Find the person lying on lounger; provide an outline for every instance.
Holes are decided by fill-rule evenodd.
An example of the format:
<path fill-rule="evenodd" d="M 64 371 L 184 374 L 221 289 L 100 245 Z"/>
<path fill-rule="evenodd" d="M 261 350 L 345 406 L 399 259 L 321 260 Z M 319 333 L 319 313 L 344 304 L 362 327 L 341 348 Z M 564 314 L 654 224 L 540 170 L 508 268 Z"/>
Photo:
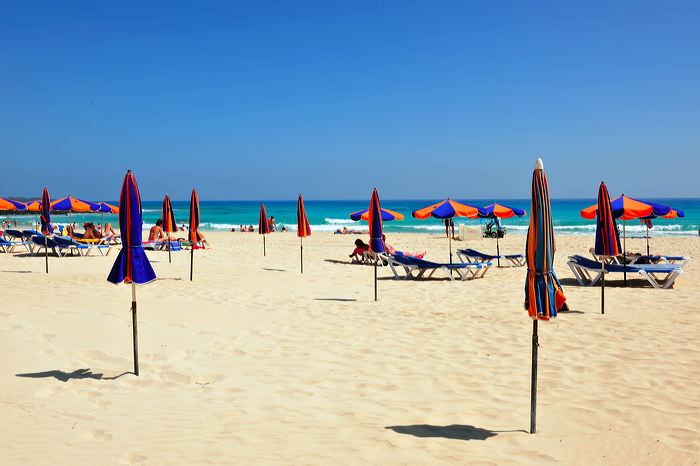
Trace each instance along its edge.
<path fill-rule="evenodd" d="M 121 237 L 121 235 L 115 232 L 115 231 L 110 223 L 106 223 L 104 227 L 104 236 L 108 238 L 111 242 Z"/>
<path fill-rule="evenodd" d="M 396 255 L 397 251 L 394 247 L 386 243 L 386 236 L 382 233 L 382 241 L 386 252 L 392 255 Z M 413 257 L 421 259 L 426 255 L 426 252 L 415 253 L 411 252 L 403 251 L 399 251 L 404 255 Z"/>

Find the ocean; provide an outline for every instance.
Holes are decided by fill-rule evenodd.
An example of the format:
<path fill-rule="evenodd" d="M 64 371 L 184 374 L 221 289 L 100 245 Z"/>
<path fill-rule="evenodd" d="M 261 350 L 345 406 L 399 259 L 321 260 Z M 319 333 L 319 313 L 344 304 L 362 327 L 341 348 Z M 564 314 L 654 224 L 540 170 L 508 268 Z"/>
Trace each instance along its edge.
<path fill-rule="evenodd" d="M 232 227 L 238 229 L 241 224 L 257 226 L 260 203 L 256 201 L 211 201 L 201 200 L 201 229 L 212 231 L 230 231 Z M 304 200 L 312 231 L 334 231 L 345 226 L 349 228 L 366 229 L 366 222 L 353 222 L 349 217 L 350 213 L 368 207 L 368 200 Z M 647 199 L 685 211 L 685 218 L 665 219 L 654 220 L 650 235 L 673 236 L 696 236 L 700 227 L 700 199 Z M 594 234 L 595 222 L 582 218 L 579 213 L 581 209 L 595 203 L 596 199 L 552 199 L 552 210 L 554 230 L 568 234 Z M 410 216 L 412 211 L 433 204 L 437 200 L 401 200 L 381 199 L 383 207 L 403 213 L 406 218 L 402 221 L 384 222 L 386 232 L 400 232 L 423 233 L 445 231 L 439 219 L 418 220 Z M 268 215 L 274 216 L 279 226 L 285 225 L 291 230 L 296 230 L 296 200 L 290 201 L 264 201 Z M 152 225 L 161 215 L 161 201 L 143 201 L 144 225 Z M 525 234 L 529 223 L 529 216 L 519 218 L 504 219 L 503 223 L 509 234 Z M 189 201 L 173 201 L 176 219 L 179 224 L 188 223 Z M 24 215 L 1 215 L 5 219 L 17 219 L 19 226 L 30 228 L 34 221 L 34 216 Z M 627 234 L 632 236 L 644 234 L 646 230 L 637 219 L 626 223 Z M 73 221 L 79 225 L 88 220 L 99 224 L 100 214 L 72 214 Z M 499 202 L 505 205 L 530 211 L 530 199 L 517 199 Z M 488 220 L 482 219 L 472 220 L 459 218 L 454 222 L 475 226 L 484 225 Z M 481 199 L 460 199 L 460 202 L 481 206 L 485 206 L 493 201 Z M 67 215 L 52 215 L 52 221 L 59 224 L 67 222 Z M 117 224 L 117 215 L 104 215 L 104 221 Z"/>

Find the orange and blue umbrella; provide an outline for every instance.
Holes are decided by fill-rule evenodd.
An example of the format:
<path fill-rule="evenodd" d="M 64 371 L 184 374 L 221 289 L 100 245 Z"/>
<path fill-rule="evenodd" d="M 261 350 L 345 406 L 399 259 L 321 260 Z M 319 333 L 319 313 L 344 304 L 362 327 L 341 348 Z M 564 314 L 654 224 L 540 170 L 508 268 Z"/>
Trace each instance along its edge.
<path fill-rule="evenodd" d="M 659 216 L 652 214 L 648 216 L 640 218 L 640 220 L 646 227 L 646 245 L 647 255 L 651 254 L 650 253 L 649 240 L 649 229 L 653 227 L 652 220 L 659 218 L 667 219 L 678 218 L 684 218 L 685 214 L 683 210 L 671 208 L 668 214 Z"/>
<path fill-rule="evenodd" d="M 0 198 L 0 211 L 9 212 L 19 212 L 27 210 L 27 206 L 22 202 L 4 198 Z"/>
<path fill-rule="evenodd" d="M 308 218 L 306 213 L 304 204 L 303 199 L 301 194 L 299 194 L 297 206 L 297 235 L 300 239 L 300 270 L 303 275 L 303 238 L 311 235 L 311 230 Z"/>
<path fill-rule="evenodd" d="M 163 230 L 167 233 L 172 233 L 177 232 L 177 224 L 171 202 L 169 196 L 166 194 L 164 198 L 162 206 L 162 210 Z M 171 245 L 169 240 L 168 245 L 168 249 L 169 263 L 171 263 Z"/>
<path fill-rule="evenodd" d="M 369 250 L 375 253 L 380 253 L 384 252 L 384 243 L 382 238 L 383 232 L 383 225 L 380 201 L 376 187 L 373 191 L 370 202 L 368 222 L 370 239 Z M 375 260 L 374 269 L 374 281 L 375 301 L 377 301 L 377 263 Z"/>
<path fill-rule="evenodd" d="M 538 346 L 538 321 L 556 317 L 558 311 L 567 309 L 565 296 L 554 271 L 553 263 L 555 250 L 555 242 L 552 223 L 550 199 L 547 180 L 543 167 L 542 159 L 538 159 L 533 173 L 531 199 L 531 214 L 526 243 L 527 273 L 525 284 L 525 307 L 533 321 L 532 344 L 531 400 L 530 433 L 536 433 L 537 366 Z"/>
<path fill-rule="evenodd" d="M 45 269 L 47 274 L 49 270 L 48 265 L 48 242 L 47 235 L 49 235 L 53 232 L 53 228 L 51 224 L 50 213 L 50 207 L 51 203 L 49 193 L 46 187 L 45 187 L 42 194 L 41 215 L 41 232 L 44 236 L 45 262 Z"/>
<path fill-rule="evenodd" d="M 150 283 L 156 279 L 156 275 L 146 255 L 142 245 L 142 231 L 143 225 L 141 200 L 138 187 L 133 173 L 129 170 L 125 176 L 121 189 L 119 207 L 119 223 L 122 236 L 122 247 L 107 279 L 111 283 L 118 284 L 122 283 L 131 284 L 132 292 L 132 324 L 134 367 L 134 375 L 139 376 L 138 349 L 136 285 L 140 285 Z"/>
<path fill-rule="evenodd" d="M 381 210 L 381 215 L 382 221 L 404 220 L 404 215 L 398 212 L 383 208 Z M 362 220 L 367 221 L 369 220 L 369 208 L 367 208 L 350 214 L 350 218 L 354 221 Z"/>
<path fill-rule="evenodd" d="M 32 212 L 37 213 L 41 212 L 41 203 L 39 200 L 35 200 L 25 204 L 26 205 L 26 209 L 28 212 Z"/>
<path fill-rule="evenodd" d="M 51 210 L 55 212 L 73 212 L 78 213 L 99 212 L 100 208 L 99 204 L 78 199 L 71 196 L 67 196 L 61 199 L 51 202 Z"/>
<path fill-rule="evenodd" d="M 260 212 L 259 215 L 258 232 L 263 238 L 263 251 L 265 257 L 266 255 L 266 246 L 265 235 L 271 232 L 269 222 L 264 204 L 261 202 Z"/>
<path fill-rule="evenodd" d="M 125 176 L 120 193 L 120 203 L 119 224 L 122 236 L 122 247 L 116 259 L 107 280 L 115 284 L 122 283 L 140 285 L 150 283 L 156 279 L 156 275 L 146 255 L 142 245 L 142 213 L 141 200 L 137 184 L 133 173 L 129 170 Z"/>
<path fill-rule="evenodd" d="M 99 209 L 94 211 L 100 213 L 105 213 L 118 214 L 119 212 L 119 207 L 115 206 L 114 206 L 105 202 L 99 202 L 101 203 L 97 203 L 98 208 Z"/>
<path fill-rule="evenodd" d="M 480 217 L 487 218 L 511 218 L 515 216 L 521 217 L 526 215 L 526 211 L 522 209 L 514 208 L 510 207 L 497 203 L 493 203 L 483 208 L 484 213 L 479 215 Z"/>
<path fill-rule="evenodd" d="M 420 219 L 425 219 L 432 217 L 440 219 L 444 219 L 458 217 L 477 218 L 480 214 L 485 215 L 484 209 L 472 205 L 460 203 L 451 199 L 447 199 L 442 201 L 421 209 L 416 210 L 412 212 L 413 217 Z"/>
<path fill-rule="evenodd" d="M 189 222 L 189 233 L 188 238 L 191 243 L 190 250 L 190 257 L 191 261 L 190 272 L 190 281 L 193 281 L 193 263 L 194 251 L 197 246 L 197 243 L 201 241 L 203 237 L 198 230 L 200 223 L 200 207 L 198 195 L 196 189 L 193 189 L 191 195 Z"/>
<path fill-rule="evenodd" d="M 615 257 L 620 253 L 621 248 L 619 234 L 613 213 L 611 204 L 607 188 L 604 182 L 601 182 L 598 194 L 598 199 L 595 246 L 594 250 L 596 255 L 600 256 Z M 605 280 L 604 259 L 601 262 L 602 282 L 601 303 L 601 314 L 604 314 L 604 298 Z"/>
<path fill-rule="evenodd" d="M 627 196 L 623 195 L 611 201 L 612 212 L 614 217 L 624 220 L 629 220 L 646 217 L 651 215 L 658 216 L 664 216 L 670 214 L 672 209 L 668 206 L 662 204 L 636 199 Z M 596 218 L 597 203 L 580 211 L 581 216 L 591 220 Z"/>

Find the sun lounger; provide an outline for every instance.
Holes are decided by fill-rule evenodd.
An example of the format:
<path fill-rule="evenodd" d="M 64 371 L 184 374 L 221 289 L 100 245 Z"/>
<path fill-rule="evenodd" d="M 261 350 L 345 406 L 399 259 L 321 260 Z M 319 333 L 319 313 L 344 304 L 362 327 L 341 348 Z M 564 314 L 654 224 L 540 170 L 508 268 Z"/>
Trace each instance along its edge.
<path fill-rule="evenodd" d="M 438 270 L 445 271 L 450 280 L 454 280 L 453 272 L 457 274 L 461 280 L 480 278 L 484 276 L 492 265 L 490 262 L 463 263 L 453 264 L 445 264 L 437 263 L 409 256 L 401 255 L 386 255 L 385 257 L 395 277 L 404 279 L 411 278 L 422 278 L 427 271 L 430 271 L 426 278 L 430 278 Z M 402 276 L 399 271 L 404 270 L 405 275 Z"/>
<path fill-rule="evenodd" d="M 64 236 L 54 236 L 54 240 L 58 247 L 57 252 L 61 255 L 65 255 L 63 251 L 77 252 L 82 256 L 89 256 L 92 251 L 97 250 L 102 255 L 108 255 L 110 251 L 111 247 L 109 244 L 87 244 L 79 242 L 70 237 Z"/>
<path fill-rule="evenodd" d="M 472 262 L 493 262 L 500 258 L 503 261 L 505 261 L 516 267 L 524 266 L 526 260 L 524 254 L 509 254 L 493 255 L 480 252 L 473 249 L 458 249 L 457 254 L 460 260 L 465 263 Z"/>
<path fill-rule="evenodd" d="M 623 264 L 626 256 L 627 265 L 634 265 L 639 263 L 644 264 L 676 264 L 684 267 L 689 261 L 691 257 L 681 256 L 659 255 L 650 255 L 628 254 L 627 256 L 621 255 L 613 257 L 602 257 L 595 254 L 595 249 L 591 247 L 589 251 L 595 260 L 599 262 L 604 259 L 606 264 Z"/>
<path fill-rule="evenodd" d="M 614 264 L 605 264 L 605 273 L 618 273 L 637 274 L 648 281 L 655 288 L 662 288 L 666 289 L 671 288 L 679 275 L 683 272 L 683 268 L 678 264 L 630 264 L 626 265 Z M 569 257 L 568 264 L 577 280 L 583 286 L 589 286 L 594 285 L 599 281 L 602 276 L 601 263 L 597 261 L 578 255 Z"/>
<path fill-rule="evenodd" d="M 7 229 L 3 231 L 3 235 L 5 239 L 10 240 L 14 239 L 22 241 L 27 241 L 27 236 L 22 232 L 18 230 L 11 229 Z"/>
<path fill-rule="evenodd" d="M 3 238 L 0 238 L 0 251 L 6 253 L 10 253 L 14 252 L 14 249 L 19 246 L 23 246 L 27 251 L 31 253 L 30 242 L 22 241 L 9 241 Z"/>
<path fill-rule="evenodd" d="M 36 255 L 41 250 L 47 247 L 54 252 L 57 256 L 61 257 L 61 255 L 58 251 L 58 246 L 56 242 L 50 237 L 46 237 L 46 243 L 44 235 L 35 235 L 30 238 L 32 244 L 30 246 L 31 253 Z"/>

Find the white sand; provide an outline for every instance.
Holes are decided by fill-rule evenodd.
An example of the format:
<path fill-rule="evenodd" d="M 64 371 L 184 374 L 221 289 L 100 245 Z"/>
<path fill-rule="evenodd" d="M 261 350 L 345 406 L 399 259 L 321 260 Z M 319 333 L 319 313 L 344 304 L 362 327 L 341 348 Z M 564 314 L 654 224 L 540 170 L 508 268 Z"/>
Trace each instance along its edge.
<path fill-rule="evenodd" d="M 189 252 L 176 253 L 170 265 L 164 252 L 148 252 L 160 280 L 138 289 L 141 377 L 123 373 L 132 371 L 130 287 L 110 285 L 105 279 L 115 257 L 50 258 L 51 274 L 43 274 L 43 258 L 0 254 L 0 275 L 4 289 L 0 306 L 0 462 L 4 464 L 325 464 L 329 463 L 618 464 L 697 464 L 700 454 L 700 282 L 700 238 L 654 238 L 652 251 L 695 256 L 672 290 L 619 286 L 619 280 L 606 290 L 606 316 L 599 315 L 600 289 L 575 286 L 565 256 L 589 249 L 592 237 L 558 237 L 557 269 L 573 312 L 540 326 L 538 434 L 528 435 L 531 323 L 522 307 L 525 268 L 492 270 L 484 279 L 470 282 L 389 280 L 389 269 L 380 269 L 379 302 L 373 302 L 373 268 L 346 264 L 354 237 L 317 234 L 305 240 L 305 275 L 299 275 L 299 240 L 291 233 L 270 235 L 265 259 L 258 234 L 210 233 L 215 249 L 195 252 L 195 281 L 188 281 Z M 399 249 L 428 250 L 430 259 L 447 260 L 447 240 L 438 236 L 404 235 L 390 238 Z M 525 236 L 510 236 L 501 242 L 502 251 L 522 251 Z M 495 251 L 494 240 L 475 240 L 466 245 Z M 629 249 L 643 250 L 643 241 L 632 240 Z"/>

